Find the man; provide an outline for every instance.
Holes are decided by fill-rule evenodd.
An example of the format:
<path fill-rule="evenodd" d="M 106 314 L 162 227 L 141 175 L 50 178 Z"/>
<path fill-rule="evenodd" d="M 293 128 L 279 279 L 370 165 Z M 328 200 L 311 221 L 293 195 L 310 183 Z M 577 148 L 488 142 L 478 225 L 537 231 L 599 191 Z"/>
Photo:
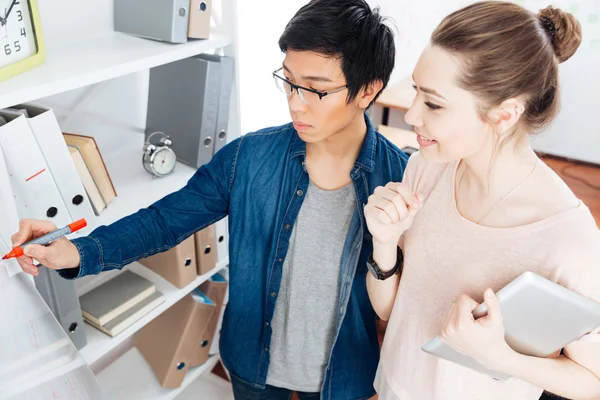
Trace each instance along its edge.
<path fill-rule="evenodd" d="M 57 241 L 48 247 L 28 246 L 20 262 L 27 272 L 36 273 L 31 257 L 69 279 L 113 269 L 174 246 L 197 231 L 229 215 L 230 249 L 230 297 L 221 329 L 220 351 L 223 363 L 231 373 L 235 399 L 288 399 L 293 390 L 303 399 L 367 399 L 374 395 L 373 382 L 379 356 L 375 316 L 366 291 L 366 261 L 372 250 L 362 210 L 374 188 L 402 178 L 407 156 L 374 131 L 365 112 L 388 82 L 394 64 L 395 50 L 392 32 L 364 0 L 314 0 L 296 12 L 278 41 L 285 58 L 282 67 L 273 73 L 276 84 L 287 95 L 292 123 L 249 133 L 229 143 L 196 172 L 184 188 L 111 225 L 99 227 L 87 237 Z M 22 221 L 19 233 L 14 236 L 15 245 L 55 228 L 45 221 Z"/>

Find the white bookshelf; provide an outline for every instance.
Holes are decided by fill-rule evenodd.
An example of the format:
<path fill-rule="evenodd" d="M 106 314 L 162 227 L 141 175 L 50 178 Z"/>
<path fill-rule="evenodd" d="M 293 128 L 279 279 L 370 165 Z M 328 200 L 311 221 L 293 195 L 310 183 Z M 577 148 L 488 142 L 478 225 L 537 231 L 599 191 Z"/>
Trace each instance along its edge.
<path fill-rule="evenodd" d="M 153 282 L 158 290 L 164 295 L 164 302 L 127 328 L 114 337 L 108 335 L 86 323 L 84 327 L 87 340 L 87 344 L 79 352 L 87 364 L 91 365 L 110 352 L 115 349 L 122 343 L 163 312 L 187 295 L 194 289 L 206 281 L 214 274 L 220 271 L 227 266 L 228 259 L 219 262 L 215 268 L 206 274 L 199 276 L 192 282 L 180 290 L 174 286 L 157 274 L 142 265 L 138 263 L 133 263 L 126 268 L 139 275 Z M 91 290 L 94 285 L 89 285 L 85 291 Z"/>
<path fill-rule="evenodd" d="M 52 107 L 56 103 L 55 115 L 60 118 L 61 113 L 71 122 L 79 118 L 77 131 L 66 128 L 59 119 L 62 130 L 95 137 L 118 195 L 96 219 L 94 226 L 110 224 L 183 187 L 195 172 L 194 168 L 179 163 L 173 173 L 163 178 L 154 178 L 143 169 L 141 159 L 144 137 L 139 110 L 144 109 L 147 92 L 137 91 L 136 117 L 118 126 L 123 120 L 110 114 L 98 115 L 102 107 L 86 112 L 87 101 L 81 99 L 77 91 L 103 87 L 95 84 L 111 81 L 111 89 L 119 88 L 125 78 L 147 75 L 151 68 L 200 54 L 218 52 L 235 58 L 236 66 L 228 134 L 231 141 L 239 135 L 239 102 L 237 50 L 237 0 L 214 0 L 210 40 L 190 40 L 184 44 L 171 44 L 133 36 L 114 31 L 112 23 L 112 0 L 57 0 L 50 2 L 40 1 L 40 10 L 48 58 L 42 65 L 0 83 L 0 109 L 30 102 Z M 206 364 L 190 370 L 180 388 L 169 390 L 160 388 L 153 373 L 135 348 L 126 349 L 135 333 L 216 273 L 228 266 L 228 257 L 220 257 L 216 267 L 208 273 L 198 277 L 184 288 L 177 288 L 155 273 L 136 262 L 124 267 L 152 281 L 164 296 L 164 302 L 113 338 L 84 322 L 87 344 L 78 352 L 93 371 L 103 370 L 96 375 L 102 386 L 109 394 L 111 399 L 174 399 L 187 388 L 204 384 L 199 379 L 218 362 L 218 356 L 212 356 Z M 110 271 L 76 280 L 77 295 L 81 295 L 124 271 Z M 100 88 L 98 97 L 106 104 L 114 102 L 112 110 L 130 102 L 131 98 L 121 99 L 117 96 L 106 100 L 106 90 Z M 103 116 L 114 125 L 99 130 Z"/>
<path fill-rule="evenodd" d="M 41 98 L 104 81 L 178 60 L 215 49 L 222 48 L 232 44 L 232 40 L 227 36 L 215 34 L 209 40 L 197 40 L 182 44 L 164 43 L 126 35 L 118 32 L 109 31 L 96 36 L 86 35 L 66 43 L 62 41 L 48 39 L 47 44 L 47 59 L 44 64 L 0 84 L 0 108 Z"/>
<path fill-rule="evenodd" d="M 145 134 L 137 132 L 125 132 L 120 134 L 121 138 L 113 138 L 113 142 L 119 142 L 118 148 L 105 152 L 99 144 L 108 171 L 114 184 L 117 195 L 100 214 L 97 220 L 98 225 L 113 223 L 120 218 L 135 212 L 141 208 L 146 207 L 165 196 L 183 187 L 197 170 L 179 162 L 172 173 L 162 178 L 154 178 L 142 168 L 141 157 Z M 114 131 L 107 130 L 107 136 L 117 136 Z"/>
<path fill-rule="evenodd" d="M 151 399 L 160 400 L 180 400 L 178 395 L 191 385 L 201 376 L 208 375 L 219 360 L 218 355 L 210 356 L 207 362 L 200 366 L 192 368 L 188 371 L 181 385 L 177 388 L 162 388 L 153 372 L 137 348 L 133 347 L 125 353 L 108 367 L 96 376 L 111 400 Z M 199 392 L 196 398 L 221 400 L 221 397 L 209 397 L 205 395 L 198 396 Z"/>

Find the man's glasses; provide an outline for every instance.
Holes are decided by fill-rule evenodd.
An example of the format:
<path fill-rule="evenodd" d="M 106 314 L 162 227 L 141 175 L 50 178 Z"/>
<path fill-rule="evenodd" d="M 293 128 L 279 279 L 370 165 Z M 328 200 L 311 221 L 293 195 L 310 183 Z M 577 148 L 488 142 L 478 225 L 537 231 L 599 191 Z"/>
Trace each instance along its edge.
<path fill-rule="evenodd" d="M 299 97 L 307 106 L 315 106 L 320 104 L 323 97 L 328 96 L 326 95 L 337 93 L 347 88 L 347 84 L 342 87 L 323 92 L 300 86 L 294 84 L 278 74 L 283 68 L 280 68 L 272 73 L 277 87 L 277 88 L 289 97 L 291 96 L 294 91 L 297 91 Z"/>

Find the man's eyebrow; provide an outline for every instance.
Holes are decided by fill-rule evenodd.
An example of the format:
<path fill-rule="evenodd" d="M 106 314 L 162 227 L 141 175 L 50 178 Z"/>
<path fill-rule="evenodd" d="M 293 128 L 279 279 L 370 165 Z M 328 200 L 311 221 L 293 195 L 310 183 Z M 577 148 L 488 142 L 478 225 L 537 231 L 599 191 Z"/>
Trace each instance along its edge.
<path fill-rule="evenodd" d="M 330 83 L 333 82 L 330 78 L 323 76 L 315 76 L 309 75 L 307 76 L 302 76 L 301 79 L 303 80 L 317 82 L 326 82 Z M 287 71 L 289 73 L 293 75 L 289 68 L 283 62 L 283 69 Z"/>

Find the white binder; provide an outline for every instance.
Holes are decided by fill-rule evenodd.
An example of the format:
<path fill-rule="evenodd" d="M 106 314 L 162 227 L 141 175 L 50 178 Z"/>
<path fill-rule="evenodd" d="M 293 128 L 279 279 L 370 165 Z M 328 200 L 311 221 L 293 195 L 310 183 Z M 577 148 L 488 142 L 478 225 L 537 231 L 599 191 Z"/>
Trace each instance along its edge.
<path fill-rule="evenodd" d="M 226 217 L 215 223 L 215 230 L 217 246 L 217 263 L 227 258 L 229 249 L 228 248 L 228 218 Z"/>
<path fill-rule="evenodd" d="M 26 119 L 23 115 L 16 117 L 0 112 L 9 122 L 0 127 L 0 146 L 3 151 L 11 185 L 15 198 L 19 218 L 49 219 L 59 227 L 67 225 L 71 222 L 70 217 L 51 173 Z"/>
<path fill-rule="evenodd" d="M 19 221 L 16 207 L 7 169 L 2 151 L 0 151 L 0 253 L 7 254 L 11 249 L 11 236 L 18 231 L 19 225 Z M 13 276 L 22 270 L 16 259 L 11 259 L 0 262 L 4 266 L 9 277 Z"/>
<path fill-rule="evenodd" d="M 53 111 L 49 109 L 29 104 L 24 104 L 13 107 L 18 110 L 25 110 L 28 123 L 46 162 L 68 212 L 70 222 L 85 218 L 87 222 L 87 226 L 73 234 L 73 237 L 88 235 L 97 225 L 95 214 L 72 159 Z M 0 113 L 11 113 L 3 109 Z"/>
<path fill-rule="evenodd" d="M 15 200 L 18 218 L 46 219 L 51 221 L 59 228 L 68 225 L 71 221 L 69 214 L 43 155 L 31 130 L 25 115 L 15 117 L 14 113 L 8 113 L 0 111 L 0 113 L 8 122 L 0 127 L 0 144 L 6 163 L 10 184 Z M 45 269 L 34 279 L 38 289 L 59 320 L 65 331 L 69 333 L 74 344 L 79 348 L 85 345 L 86 341 L 78 298 L 72 281 L 67 281 L 60 277 L 56 271 Z"/>

